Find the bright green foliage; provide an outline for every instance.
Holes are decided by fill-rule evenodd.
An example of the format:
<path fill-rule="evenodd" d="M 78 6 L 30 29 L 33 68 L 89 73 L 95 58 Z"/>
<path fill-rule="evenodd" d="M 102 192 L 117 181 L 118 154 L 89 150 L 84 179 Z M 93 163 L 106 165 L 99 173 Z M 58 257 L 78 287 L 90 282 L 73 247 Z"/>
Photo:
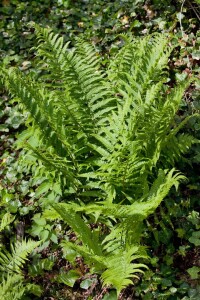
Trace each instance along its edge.
<path fill-rule="evenodd" d="M 33 284 L 28 283 L 25 285 L 23 276 L 19 274 L 8 274 L 6 277 L 4 276 L 1 281 L 0 290 L 0 299 L 5 300 L 19 300 L 26 299 L 25 294 L 30 293 L 31 293 L 37 296 L 41 296 L 42 291 L 39 285 Z"/>
<path fill-rule="evenodd" d="M 25 292 L 25 288 L 23 285 L 23 276 L 16 274 L 12 275 L 8 275 L 5 281 L 5 279 L 4 278 L 0 287 L 0 298 L 4 300 L 18 300 L 22 299 L 23 296 Z"/>
<path fill-rule="evenodd" d="M 34 289 L 35 285 L 29 284 L 25 286 L 23 281 L 22 270 L 23 265 L 27 259 L 27 257 L 38 245 L 39 247 L 40 242 L 36 242 L 31 240 L 27 241 L 23 240 L 22 242 L 16 242 L 13 246 L 11 243 L 11 252 L 4 249 L 0 251 L 0 278 L 1 282 L 0 289 L 0 298 L 2 299 L 15 300 L 22 299 L 22 297 L 28 289 L 29 290 Z"/>
<path fill-rule="evenodd" d="M 79 38 L 74 49 L 69 49 L 69 43 L 64 45 L 63 38 L 53 34 L 50 30 L 35 26 L 38 42 L 37 53 L 41 60 L 39 66 L 43 75 L 37 80 L 33 74 L 24 75 L 16 69 L 3 69 L 2 74 L 5 85 L 12 95 L 19 99 L 30 114 L 31 126 L 21 137 L 22 142 L 46 168 L 51 175 L 61 181 L 63 194 L 68 196 L 68 203 L 50 203 L 52 208 L 44 211 L 45 219 L 63 219 L 77 235 L 76 244 L 66 240 L 62 244 L 64 249 L 71 248 L 84 257 L 87 263 L 97 272 L 101 273 L 104 284 L 111 284 L 116 288 L 118 293 L 129 284 L 136 273 L 142 273 L 145 265 L 134 261 L 146 257 L 144 249 L 140 244 L 142 225 L 143 220 L 153 213 L 167 195 L 172 186 L 178 187 L 179 182 L 186 178 L 173 168 L 174 162 L 182 156 L 196 140 L 192 137 L 178 132 L 187 120 L 176 125 L 175 117 L 183 95 L 190 82 L 187 81 L 172 89 L 165 85 L 167 62 L 172 49 L 168 45 L 168 39 L 163 35 L 157 34 L 137 40 L 123 35 L 124 45 L 116 56 L 112 58 L 106 70 L 101 67 L 100 58 L 91 45 Z M 89 224 L 98 222 L 95 230 L 90 228 Z M 102 224 L 106 226 L 107 232 L 102 229 Z"/>
<path fill-rule="evenodd" d="M 4 231 L 4 228 L 14 221 L 15 217 L 8 212 L 4 214 L 1 221 L 0 226 L 0 233 L 3 229 Z"/>
<path fill-rule="evenodd" d="M 11 254 L 9 251 L 5 250 L 0 252 L 0 270 L 4 272 L 11 273 L 17 273 L 21 274 L 21 268 L 27 259 L 28 254 L 32 252 L 40 243 L 41 242 L 37 242 L 30 240 L 28 241 L 16 242 L 13 246 L 11 243 Z"/>

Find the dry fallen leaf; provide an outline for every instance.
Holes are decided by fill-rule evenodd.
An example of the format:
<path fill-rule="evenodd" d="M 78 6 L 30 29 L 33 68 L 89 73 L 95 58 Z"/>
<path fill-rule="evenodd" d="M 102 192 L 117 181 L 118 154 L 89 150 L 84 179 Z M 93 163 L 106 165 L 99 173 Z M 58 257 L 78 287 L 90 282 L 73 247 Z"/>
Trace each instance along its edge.
<path fill-rule="evenodd" d="M 125 25 L 129 23 L 129 17 L 127 16 L 123 16 L 125 17 L 121 18 L 121 22 L 124 26 Z"/>

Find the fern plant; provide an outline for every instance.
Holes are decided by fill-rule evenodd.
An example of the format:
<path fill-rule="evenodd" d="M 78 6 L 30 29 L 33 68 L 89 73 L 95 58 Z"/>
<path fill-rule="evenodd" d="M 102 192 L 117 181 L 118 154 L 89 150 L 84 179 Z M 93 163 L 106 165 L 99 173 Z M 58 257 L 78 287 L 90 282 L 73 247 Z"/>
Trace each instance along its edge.
<path fill-rule="evenodd" d="M 23 278 L 21 275 L 17 274 L 13 275 L 8 275 L 6 279 L 4 278 L 2 281 L 0 288 L 0 293 L 1 299 L 15 300 L 19 300 L 22 299 L 22 298 L 25 293 L 25 288 L 23 284 Z"/>
<path fill-rule="evenodd" d="M 138 39 L 123 35 L 124 45 L 116 56 L 111 58 L 106 70 L 102 68 L 100 58 L 92 46 L 81 38 L 77 39 L 75 48 L 70 48 L 70 43 L 64 44 L 63 39 L 49 30 L 35 25 L 35 30 L 38 41 L 37 55 L 40 62 L 38 66 L 41 74 L 37 79 L 33 72 L 25 75 L 15 68 L 2 68 L 2 77 L 7 90 L 20 101 L 30 116 L 28 129 L 19 138 L 19 147 L 26 146 L 28 154 L 32 153 L 36 159 L 34 163 L 40 162 L 52 176 L 60 182 L 62 189 L 62 204 L 51 200 L 43 214 L 48 220 L 60 219 L 65 221 L 77 235 L 77 242 L 63 241 L 62 246 L 65 250 L 70 248 L 83 256 L 94 272 L 100 272 L 103 283 L 114 286 L 119 294 L 122 289 L 132 282 L 134 276 L 138 277 L 145 270 L 146 265 L 137 261 L 147 257 L 144 247 L 140 245 L 143 220 L 152 214 L 169 192 L 172 186 L 178 187 L 179 182 L 186 178 L 174 169 L 174 164 L 197 140 L 179 131 L 189 118 L 176 125 L 175 116 L 185 91 L 190 84 L 189 80 L 171 89 L 165 84 L 168 58 L 172 50 L 165 35 L 157 34 Z M 96 222 L 96 230 L 89 225 Z M 108 230 L 103 230 L 103 223 Z"/>
<path fill-rule="evenodd" d="M 40 242 L 36 242 L 31 240 L 27 241 L 23 240 L 22 242 L 16 242 L 15 244 L 11 244 L 11 251 L 5 250 L 3 246 L 0 252 L 0 283 L 1 281 L 0 290 L 0 295 L 1 299 L 5 299 L 12 300 L 10 299 L 20 300 L 25 295 L 28 290 L 34 289 L 35 285 L 29 284 L 25 284 L 23 276 L 23 272 L 22 269 L 23 265 L 27 259 L 28 254 L 30 254 L 38 245 L 39 247 Z"/>

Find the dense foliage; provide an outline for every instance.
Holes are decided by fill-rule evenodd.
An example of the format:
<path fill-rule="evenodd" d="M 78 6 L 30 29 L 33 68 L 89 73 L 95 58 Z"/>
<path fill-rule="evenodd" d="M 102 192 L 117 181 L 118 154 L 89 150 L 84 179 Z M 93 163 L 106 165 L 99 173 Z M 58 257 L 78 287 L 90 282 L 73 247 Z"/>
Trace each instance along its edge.
<path fill-rule="evenodd" d="M 127 260 L 129 267 L 131 259 L 138 259 L 137 254 L 143 257 L 150 256 L 150 261 L 140 258 L 139 262 L 149 266 L 141 280 L 138 272 L 134 288 L 129 287 L 120 294 L 119 299 L 125 299 L 129 297 L 147 299 L 198 299 L 199 256 L 199 220 L 198 205 L 199 185 L 197 176 L 199 157 L 199 119 L 190 116 L 199 110 L 198 77 L 199 50 L 198 7 L 193 1 L 165 1 L 165 11 L 159 2 L 131 1 L 117 1 L 115 6 L 109 1 L 43 1 L 39 9 L 38 2 L 16 1 L 3 1 L 2 32 L 4 37 L 1 52 L 5 64 L 16 65 L 25 73 L 25 77 L 17 71 L 9 73 L 5 70 L 3 75 L 11 92 L 18 95 L 9 104 L 6 92 L 2 90 L 1 111 L 2 122 L 1 205 L 1 251 L 2 297 L 21 299 L 33 293 L 31 297 L 54 297 L 58 299 L 101 299 L 116 299 L 115 290 L 102 289 L 97 274 L 101 274 L 104 281 L 113 285 L 120 291 L 123 284 L 114 282 L 108 266 L 120 268 L 120 258 Z M 176 167 L 188 177 L 189 182 L 182 185 L 178 193 L 173 190 L 164 203 L 150 218 L 146 219 L 140 231 L 137 224 L 139 241 L 150 249 L 137 248 L 132 239 L 127 240 L 127 231 L 133 238 L 130 207 L 136 208 L 137 201 L 147 201 L 149 192 L 154 197 L 159 184 L 163 187 L 167 173 L 158 170 Z M 176 34 L 171 38 L 172 54 L 168 47 L 163 62 L 164 67 L 170 54 L 169 69 L 151 69 L 151 63 L 158 52 L 145 48 L 148 38 L 132 44 L 130 35 L 117 37 L 119 33 L 127 31 L 139 36 L 154 31 L 162 31 Z M 35 31 L 32 20 L 55 27 L 54 31 L 59 31 L 66 41 L 70 38 L 67 63 L 63 61 L 62 39 L 55 38 L 46 31 L 37 33 L 40 42 L 37 57 L 35 48 Z M 87 242 L 94 239 L 103 253 L 103 266 L 98 259 L 92 262 L 93 244 Z M 145 69 L 137 70 L 134 81 L 127 75 L 136 67 L 132 65 L 133 51 Z M 18 150 L 13 150 L 14 132 L 24 129 L 24 122 L 30 128 L 23 132 L 17 139 Z M 70 107 L 77 118 L 65 111 L 62 102 L 71 98 Z M 139 106 L 153 93 L 158 102 L 146 103 L 144 109 Z M 164 101 L 169 115 L 169 119 L 162 118 L 161 109 Z M 77 205 L 53 206 L 57 201 L 72 201 Z M 131 125 L 136 129 L 135 136 L 129 137 L 127 130 Z M 136 247 L 130 251 L 120 252 L 127 244 Z M 179 110 L 169 128 L 165 122 L 171 122 L 179 102 Z M 144 47 L 146 59 L 138 54 L 137 49 Z M 100 89 L 95 101 L 99 100 L 101 105 L 92 102 L 96 89 Z M 26 113 L 17 98 L 22 99 L 30 113 Z M 95 48 L 95 54 L 89 45 L 84 42 L 90 38 Z M 29 254 L 30 265 L 22 268 L 22 264 Z M 134 157 L 131 149 L 139 144 L 141 144 Z M 78 72 L 74 75 L 69 64 L 70 60 Z M 172 91 L 180 94 L 175 108 L 175 97 Z M 80 33 L 85 35 L 76 42 L 74 37 Z M 130 165 L 137 165 L 129 178 Z M 132 189 L 131 183 L 137 180 L 137 188 Z M 115 110 L 108 121 L 107 116 L 111 110 Z M 47 53 L 53 46 L 60 49 Z M 156 137 L 154 133 L 157 128 L 161 135 Z M 5 264 L 10 261 L 10 267 L 5 271 Z M 152 128 L 150 136 L 144 128 Z M 187 151 L 188 155 L 183 158 L 179 155 Z M 127 111 L 134 107 L 135 115 Z M 180 88 L 174 89 L 175 79 Z M 120 163 L 115 157 L 120 152 Z M 83 99 L 89 101 L 90 105 L 85 105 Z M 185 99 L 180 100 L 185 89 Z M 111 259 L 111 249 L 116 258 Z M 163 47 L 170 42 L 166 38 Z M 95 203 L 98 197 L 102 204 Z M 127 212 L 120 207 L 129 207 Z M 134 263 L 128 272 L 133 272 Z M 77 86 L 77 75 L 81 78 Z M 29 150 L 21 149 L 25 144 Z M 133 104 L 133 98 L 140 102 Z M 44 133 L 48 139 L 41 139 Z M 115 269 L 121 276 L 127 276 Z M 76 44 L 76 52 L 71 46 Z M 40 246 L 34 241 L 42 241 Z M 61 253 L 60 243 L 63 238 L 62 247 Z M 103 119 L 100 129 L 97 128 Z M 192 78 L 185 83 L 187 77 Z M 39 99 L 43 99 L 43 107 Z M 193 82 L 192 73 L 196 78 Z M 97 84 L 100 79 L 101 87 Z M 73 101 L 80 98 L 80 102 Z M 141 117 L 147 114 L 148 118 Z M 123 102 L 129 106 L 124 107 Z M 141 91 L 138 84 L 142 85 Z"/>

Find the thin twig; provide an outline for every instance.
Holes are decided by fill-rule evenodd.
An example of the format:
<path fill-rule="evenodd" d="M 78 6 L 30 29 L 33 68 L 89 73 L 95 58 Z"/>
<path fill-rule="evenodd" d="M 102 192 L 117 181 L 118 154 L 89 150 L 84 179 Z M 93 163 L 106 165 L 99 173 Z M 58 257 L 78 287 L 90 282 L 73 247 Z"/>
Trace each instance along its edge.
<path fill-rule="evenodd" d="M 199 20 L 200 22 L 200 17 L 197 12 L 196 8 L 196 6 L 195 8 L 189 0 L 187 1 L 191 8 L 194 12 Z M 198 9 L 199 7 L 200 6 L 197 7 Z"/>
<path fill-rule="evenodd" d="M 179 19 L 181 32 L 182 33 L 182 37 L 184 37 L 184 33 L 182 23 L 182 18 L 181 15 Z M 183 0 L 181 5 L 181 9 L 180 13 L 182 14 L 183 10 L 183 7 L 186 0 Z"/>
<path fill-rule="evenodd" d="M 180 15 L 179 22 L 180 22 L 180 26 L 182 37 L 183 39 L 184 37 L 184 35 L 185 33 L 183 29 L 182 23 L 182 19 L 181 15 Z M 189 57 L 187 54 L 187 62 L 188 60 L 187 64 L 188 68 L 192 69 L 192 67 L 190 63 Z M 180 12 L 182 15 L 183 10 L 183 6 L 184 6 L 186 0 L 183 0 L 181 5 L 181 9 Z"/>

